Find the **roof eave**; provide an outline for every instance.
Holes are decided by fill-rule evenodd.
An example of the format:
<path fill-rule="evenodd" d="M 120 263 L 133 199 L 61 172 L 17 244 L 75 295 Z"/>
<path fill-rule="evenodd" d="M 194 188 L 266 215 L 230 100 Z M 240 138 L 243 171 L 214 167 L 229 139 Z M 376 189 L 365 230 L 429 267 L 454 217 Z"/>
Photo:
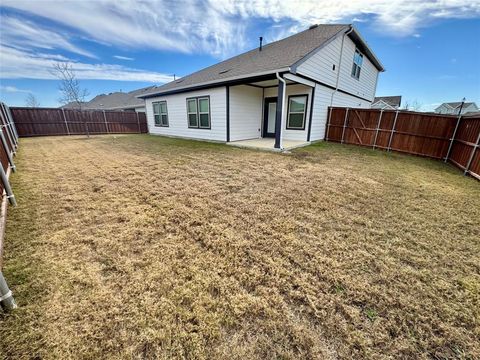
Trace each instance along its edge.
<path fill-rule="evenodd" d="M 279 69 L 264 71 L 265 72 L 252 73 L 244 75 L 240 75 L 222 79 L 218 79 L 206 82 L 193 84 L 182 87 L 173 88 L 141 95 L 137 95 L 136 98 L 143 99 L 165 95 L 176 93 L 186 92 L 200 88 L 213 87 L 221 86 L 233 82 L 237 82 L 244 79 L 246 80 L 254 78 L 263 76 L 274 75 L 281 72 L 288 72 L 290 68 L 288 67 L 284 67 Z"/>
<path fill-rule="evenodd" d="M 306 61 L 311 57 L 338 37 L 346 33 L 351 29 L 351 25 L 345 25 L 345 27 L 340 30 L 326 41 L 308 53 L 300 59 L 290 66 L 291 72 L 294 74 L 296 74 L 298 66 L 299 66 Z"/>
<path fill-rule="evenodd" d="M 384 72 L 386 70 L 385 69 L 383 65 L 368 45 L 368 44 L 363 38 L 360 34 L 355 27 L 356 26 L 351 25 L 352 30 L 349 34 L 349 35 L 355 43 L 361 47 L 360 49 L 369 59 L 380 72 Z"/>

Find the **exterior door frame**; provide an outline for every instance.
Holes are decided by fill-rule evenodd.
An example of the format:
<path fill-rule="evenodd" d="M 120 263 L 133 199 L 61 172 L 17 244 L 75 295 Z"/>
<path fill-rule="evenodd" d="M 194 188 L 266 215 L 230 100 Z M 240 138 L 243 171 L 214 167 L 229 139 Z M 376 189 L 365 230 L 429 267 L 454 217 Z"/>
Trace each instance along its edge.
<path fill-rule="evenodd" d="M 262 137 L 269 137 L 274 138 L 275 136 L 275 131 L 272 133 L 268 133 L 268 120 L 269 104 L 272 103 L 277 103 L 278 99 L 278 97 L 268 97 L 264 98 L 264 105 L 263 124 L 263 128 Z M 272 120 L 275 121 L 275 118 Z"/>

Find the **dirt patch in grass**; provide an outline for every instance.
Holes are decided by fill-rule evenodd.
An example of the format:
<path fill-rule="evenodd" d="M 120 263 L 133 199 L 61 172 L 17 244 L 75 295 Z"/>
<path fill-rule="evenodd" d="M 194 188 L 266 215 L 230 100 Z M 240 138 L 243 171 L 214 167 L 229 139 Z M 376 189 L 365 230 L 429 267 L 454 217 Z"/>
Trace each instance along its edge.
<path fill-rule="evenodd" d="M 222 145 L 138 135 L 134 136 L 64 137 L 22 139 L 17 159 L 19 171 L 11 177 L 19 205 L 8 214 L 4 273 L 14 291 L 20 307 L 14 314 L 0 315 L 0 354 L 7 358 L 193 358 L 198 359 L 333 358 L 478 358 L 480 354 L 480 184 L 446 164 L 424 159 L 332 144 L 320 144 L 285 155 L 237 149 Z"/>

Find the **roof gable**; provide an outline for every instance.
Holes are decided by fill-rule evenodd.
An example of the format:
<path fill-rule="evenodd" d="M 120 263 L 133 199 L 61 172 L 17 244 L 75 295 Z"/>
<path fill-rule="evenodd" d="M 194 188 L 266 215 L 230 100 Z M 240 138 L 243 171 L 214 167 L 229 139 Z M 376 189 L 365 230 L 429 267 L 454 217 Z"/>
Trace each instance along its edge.
<path fill-rule="evenodd" d="M 331 24 L 323 25 L 313 26 L 306 30 L 281 40 L 264 45 L 261 50 L 257 48 L 231 58 L 156 88 L 149 94 L 140 95 L 140 97 L 168 92 L 176 90 L 185 89 L 201 84 L 215 83 L 235 78 L 247 77 L 254 74 L 260 74 L 273 73 L 277 71 L 286 71 L 291 66 L 295 64 L 309 54 L 330 41 L 334 37 L 351 29 L 351 25 L 345 24 Z"/>
<path fill-rule="evenodd" d="M 392 106 L 396 107 L 395 106 L 399 107 L 401 104 L 401 96 L 386 96 L 384 97 L 375 97 L 373 103 L 374 104 L 381 101 L 382 102 L 388 105 Z"/>

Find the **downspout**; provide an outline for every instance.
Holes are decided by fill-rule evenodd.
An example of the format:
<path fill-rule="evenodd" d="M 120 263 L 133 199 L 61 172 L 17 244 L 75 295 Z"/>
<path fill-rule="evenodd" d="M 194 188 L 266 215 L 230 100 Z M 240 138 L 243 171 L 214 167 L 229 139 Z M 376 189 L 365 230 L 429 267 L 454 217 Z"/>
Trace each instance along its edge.
<path fill-rule="evenodd" d="M 338 91 L 340 74 L 343 57 L 344 42 L 345 36 L 349 34 L 353 31 L 353 27 L 349 27 L 351 28 L 346 32 L 344 33 L 342 37 L 341 48 L 339 63 L 336 81 L 335 89 L 336 90 L 332 93 L 330 106 L 333 106 L 333 101 L 334 97 Z"/>
<path fill-rule="evenodd" d="M 286 81 L 280 76 L 278 72 L 276 74 L 277 79 L 281 82 L 283 83 L 282 102 L 282 115 L 281 119 L 280 136 L 280 150 L 283 150 L 283 136 L 284 120 L 285 114 L 284 114 L 286 90 Z"/>

